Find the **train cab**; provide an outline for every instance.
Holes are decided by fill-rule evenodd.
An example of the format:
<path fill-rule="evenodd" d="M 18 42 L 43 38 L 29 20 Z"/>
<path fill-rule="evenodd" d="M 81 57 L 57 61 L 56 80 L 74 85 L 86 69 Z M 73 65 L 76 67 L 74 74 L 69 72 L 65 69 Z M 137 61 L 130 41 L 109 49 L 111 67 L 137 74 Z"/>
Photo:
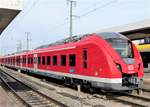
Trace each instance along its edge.
<path fill-rule="evenodd" d="M 113 59 L 116 64 L 116 66 L 121 73 L 122 75 L 122 88 L 125 87 L 132 87 L 137 88 L 142 87 L 143 83 L 143 80 L 144 72 L 142 59 L 136 47 L 135 46 L 129 39 L 122 35 L 118 33 L 104 32 L 99 34 L 100 36 L 101 37 L 108 42 L 117 53 L 119 57 L 115 57 L 115 55 L 113 55 L 113 52 L 109 54 L 113 57 Z"/>

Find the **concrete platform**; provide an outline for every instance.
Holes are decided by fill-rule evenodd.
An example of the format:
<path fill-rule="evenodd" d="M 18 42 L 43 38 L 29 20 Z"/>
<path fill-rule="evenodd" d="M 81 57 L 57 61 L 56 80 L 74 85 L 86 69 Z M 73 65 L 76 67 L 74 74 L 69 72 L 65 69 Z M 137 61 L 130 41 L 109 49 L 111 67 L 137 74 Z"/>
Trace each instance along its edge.
<path fill-rule="evenodd" d="M 150 86 L 150 72 L 148 72 L 144 74 L 144 84 L 149 84 Z"/>
<path fill-rule="evenodd" d="M 14 103 L 14 102 L 8 95 L 4 90 L 1 85 L 1 81 L 0 84 L 0 107 L 20 107 L 15 104 L 17 103 Z"/>

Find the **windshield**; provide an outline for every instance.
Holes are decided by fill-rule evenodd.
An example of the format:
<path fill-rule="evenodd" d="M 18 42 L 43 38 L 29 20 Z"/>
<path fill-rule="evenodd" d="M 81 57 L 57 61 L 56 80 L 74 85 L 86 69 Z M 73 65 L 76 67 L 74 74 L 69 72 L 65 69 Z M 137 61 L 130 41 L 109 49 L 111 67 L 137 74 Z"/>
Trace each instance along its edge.
<path fill-rule="evenodd" d="M 110 43 L 115 50 L 120 54 L 122 58 L 133 58 L 132 50 L 131 43 L 127 40 L 121 39 L 117 39 L 111 38 L 113 39 L 106 39 L 106 41 Z"/>
<path fill-rule="evenodd" d="M 122 58 L 133 58 L 134 57 L 133 54 L 132 45 L 130 41 L 125 37 L 122 35 L 118 33 L 103 33 L 99 35 L 106 40 L 120 55 Z"/>

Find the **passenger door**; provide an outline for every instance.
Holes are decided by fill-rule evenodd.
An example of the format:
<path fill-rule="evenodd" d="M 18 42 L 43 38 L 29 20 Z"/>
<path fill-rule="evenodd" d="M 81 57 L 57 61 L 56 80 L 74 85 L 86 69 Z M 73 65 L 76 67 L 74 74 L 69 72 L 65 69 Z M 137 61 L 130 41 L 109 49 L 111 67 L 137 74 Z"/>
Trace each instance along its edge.
<path fill-rule="evenodd" d="M 22 54 L 20 57 L 20 68 L 22 68 L 23 58 Z"/>
<path fill-rule="evenodd" d="M 88 60 L 87 53 L 87 48 L 84 48 L 82 51 L 82 65 L 83 73 L 86 75 L 88 75 L 88 70 L 87 69 L 88 65 L 87 60 Z"/>
<path fill-rule="evenodd" d="M 37 54 L 34 54 L 34 60 L 33 58 L 34 62 L 34 72 L 37 72 L 37 62 L 38 64 L 37 58 Z"/>

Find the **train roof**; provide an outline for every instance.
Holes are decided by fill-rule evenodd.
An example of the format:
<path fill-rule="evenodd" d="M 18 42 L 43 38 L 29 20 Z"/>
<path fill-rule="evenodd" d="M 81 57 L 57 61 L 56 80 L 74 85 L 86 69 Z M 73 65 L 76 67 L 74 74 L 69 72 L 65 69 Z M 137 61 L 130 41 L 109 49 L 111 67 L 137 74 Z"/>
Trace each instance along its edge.
<path fill-rule="evenodd" d="M 49 50 L 56 50 L 56 49 L 58 50 L 59 48 L 63 48 L 62 49 L 66 47 L 73 47 L 78 44 L 75 43 L 83 39 L 88 36 L 90 36 L 93 34 L 87 34 L 83 35 L 76 35 L 71 38 L 71 41 L 70 38 L 66 38 L 55 42 L 50 44 L 44 45 L 42 45 L 37 48 L 33 50 L 26 50 L 16 53 L 14 53 L 7 56 L 11 57 L 15 55 L 18 56 L 18 55 L 31 54 L 35 53 L 42 52 Z M 114 38 L 118 38 L 127 39 L 126 37 L 121 34 L 113 32 L 103 32 L 99 33 L 92 33 L 98 35 L 104 39 Z"/>
<path fill-rule="evenodd" d="M 79 41 L 86 36 L 90 34 L 86 34 L 84 35 L 78 35 L 72 36 L 72 38 L 69 37 L 61 40 L 59 40 L 55 42 L 50 44 L 42 45 L 36 48 L 35 50 L 43 48 L 47 48 L 47 47 L 59 45 L 66 44 L 71 42 L 75 42 Z"/>
<path fill-rule="evenodd" d="M 123 35 L 119 33 L 113 32 L 100 32 L 102 33 L 96 33 L 101 36 L 100 37 L 104 38 L 102 39 L 108 39 L 113 38 L 117 39 L 115 38 L 124 39 L 129 39 Z"/>
<path fill-rule="evenodd" d="M 42 45 L 36 48 L 35 50 L 36 50 L 49 47 L 52 46 L 60 45 L 70 43 L 71 42 L 75 42 L 79 41 L 85 37 L 89 36 L 90 35 L 92 34 L 86 34 L 84 35 L 76 35 L 71 38 L 71 41 L 70 38 L 71 37 L 63 39 L 50 44 Z M 116 38 L 129 39 L 121 34 L 114 32 L 102 32 L 100 33 L 96 33 L 99 35 L 103 38 L 105 39 L 112 38 Z"/>
<path fill-rule="evenodd" d="M 83 39 L 92 35 L 98 35 L 102 37 L 103 39 L 114 38 L 129 39 L 121 34 L 113 32 L 102 32 L 98 34 L 94 33 L 92 34 L 78 35 L 73 36 L 71 40 L 69 39 L 71 38 L 67 38 L 54 42 L 56 43 L 46 44 L 48 45 L 43 45 L 39 47 L 32 51 L 35 53 L 38 52 L 43 52 L 47 50 L 51 50 L 61 48 L 68 47 L 72 47 L 77 45 L 76 42 L 83 40 Z"/>

